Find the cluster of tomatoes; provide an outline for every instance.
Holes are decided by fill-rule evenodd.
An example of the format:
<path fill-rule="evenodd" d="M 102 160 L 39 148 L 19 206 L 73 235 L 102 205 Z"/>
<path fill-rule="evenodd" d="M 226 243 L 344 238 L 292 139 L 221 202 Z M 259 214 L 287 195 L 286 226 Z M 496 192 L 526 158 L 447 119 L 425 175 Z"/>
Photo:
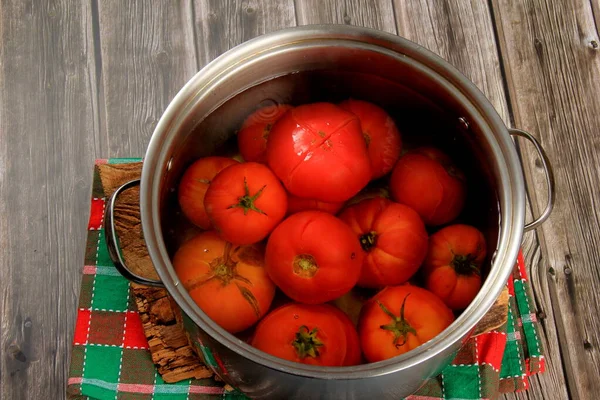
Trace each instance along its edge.
<path fill-rule="evenodd" d="M 200 308 L 220 326 L 231 333 L 250 332 L 248 343 L 270 354 L 301 363 L 332 366 L 343 366 L 378 361 L 402 354 L 433 338 L 453 322 L 455 312 L 467 307 L 481 287 L 481 266 L 486 254 L 485 238 L 475 227 L 453 223 L 464 206 L 466 194 L 465 177 L 446 154 L 436 148 L 417 148 L 401 156 L 402 138 L 392 118 L 381 108 L 365 101 L 348 100 L 338 104 L 316 103 L 297 106 L 279 105 L 259 109 L 246 120 L 238 133 L 238 146 L 245 163 L 222 157 L 200 158 L 185 171 L 178 190 L 179 203 L 185 216 L 204 231 L 180 246 L 172 262 L 180 280 Z M 361 307 L 357 323 L 333 303 L 357 287 L 373 291 Z M 388 183 L 390 196 L 362 190 L 374 179 Z M 278 288 L 287 300 L 277 307 L 272 303 Z M 421 288 L 410 281 L 418 275 L 423 283 Z M 426 225 L 436 232 L 429 236 Z"/>

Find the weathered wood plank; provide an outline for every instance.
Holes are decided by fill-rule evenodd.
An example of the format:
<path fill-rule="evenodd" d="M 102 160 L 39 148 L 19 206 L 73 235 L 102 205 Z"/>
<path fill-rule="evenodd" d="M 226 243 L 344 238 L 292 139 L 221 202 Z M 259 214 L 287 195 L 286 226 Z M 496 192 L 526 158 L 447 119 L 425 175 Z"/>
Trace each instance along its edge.
<path fill-rule="evenodd" d="M 64 399 L 83 257 L 94 151 L 94 136 L 97 132 L 96 113 L 94 109 L 96 94 L 91 10 L 88 2 L 28 2 L 7 0 L 0 2 L 0 291 L 0 399 Z"/>
<path fill-rule="evenodd" d="M 99 28 L 98 36 L 100 51 L 98 55 L 102 76 L 102 103 L 104 124 L 97 151 L 105 157 L 139 157 L 143 155 L 156 124 L 170 101 L 179 90 L 198 69 L 194 43 L 191 1 L 182 0 L 175 2 L 138 2 L 104 1 L 95 3 Z"/>
<path fill-rule="evenodd" d="M 313 0 L 295 0 L 298 19 L 298 25 L 331 23 L 354 25 L 373 28 L 397 34 L 392 3 L 390 0 L 375 0 L 377 1 L 363 0 L 327 1 Z"/>
<path fill-rule="evenodd" d="M 296 18 L 294 9 L 293 0 L 270 1 L 266 0 L 195 0 L 195 20 L 197 49 L 199 56 L 199 64 L 203 66 L 221 54 L 233 47 L 257 36 L 287 27 L 296 26 Z"/>
<path fill-rule="evenodd" d="M 597 77 L 600 73 L 600 63 L 597 32 L 590 1 L 567 0 L 559 2 L 536 0 L 525 2 L 493 0 L 494 12 L 512 106 L 516 125 L 530 132 L 540 139 L 554 165 L 557 189 L 557 202 L 553 215 L 540 231 L 542 253 L 544 261 L 538 272 L 539 280 L 552 296 L 553 311 L 559 330 L 559 340 L 567 377 L 567 389 L 572 398 L 594 398 L 600 389 L 600 335 L 599 331 L 600 297 L 596 288 L 600 285 L 599 263 L 600 227 L 599 203 L 600 169 L 600 83 Z M 530 146 L 523 145 L 527 178 L 535 188 L 531 193 L 535 210 L 540 210 L 545 202 L 545 189 L 537 157 Z"/>
<path fill-rule="evenodd" d="M 398 26 L 398 34 L 419 44 L 439 55 L 458 69 L 478 87 L 488 98 L 503 119 L 508 122 L 509 116 L 501 71 L 494 34 L 494 28 L 491 20 L 487 3 L 482 1 L 444 0 L 439 2 L 411 0 L 406 1 L 395 0 L 395 9 Z"/>

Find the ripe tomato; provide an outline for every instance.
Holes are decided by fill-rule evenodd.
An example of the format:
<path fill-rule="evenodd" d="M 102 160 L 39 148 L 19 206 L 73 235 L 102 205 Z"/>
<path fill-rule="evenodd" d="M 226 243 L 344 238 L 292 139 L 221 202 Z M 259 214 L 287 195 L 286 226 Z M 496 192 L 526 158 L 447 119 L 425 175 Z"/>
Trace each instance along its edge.
<path fill-rule="evenodd" d="M 206 211 L 213 225 L 223 239 L 238 244 L 249 244 L 257 242 L 265 238 L 284 217 L 287 209 L 287 194 L 275 175 L 265 165 L 250 162 L 233 165 L 224 169 L 215 177 L 207 190 L 204 203 Z"/>
<path fill-rule="evenodd" d="M 258 245 L 244 246 L 236 246 L 221 239 L 215 231 L 208 231 L 200 234 L 182 245 L 175 254 L 173 261 L 175 271 L 182 283 L 198 306 L 222 328 L 232 333 L 239 332 L 248 328 L 258 321 L 268 310 L 275 294 L 275 286 L 268 276 L 264 268 L 264 248 Z"/>
<path fill-rule="evenodd" d="M 178 188 L 178 200 L 183 213 L 192 223 L 203 229 L 208 229 L 212 226 L 204 207 L 204 200 L 206 192 L 212 179 L 223 169 L 238 162 L 230 158 L 220 157 L 206 157 L 198 160 L 188 167 L 183 175 Z"/>
<path fill-rule="evenodd" d="M 330 305 L 311 305 L 292 303 L 281 306 L 269 313 L 257 326 L 250 345 L 274 356 L 299 363 L 326 366 L 339 366 L 354 365 L 360 361 L 360 348 L 357 333 L 353 326 L 338 313 L 343 313 Z"/>
<path fill-rule="evenodd" d="M 349 366 L 361 364 L 362 358 L 362 354 L 360 344 L 360 342 L 356 328 L 347 314 L 335 306 L 325 305 L 331 308 L 331 312 L 336 315 L 339 320 L 343 323 L 345 332 L 346 334 L 347 348 L 345 360 L 343 366 Z"/>
<path fill-rule="evenodd" d="M 345 202 L 325 202 L 313 199 L 303 198 L 292 195 L 288 193 L 288 215 L 302 211 L 312 210 L 316 210 L 326 212 L 334 215 L 341 209 Z"/>
<path fill-rule="evenodd" d="M 289 111 L 276 122 L 271 131 L 267 145 L 267 157 L 268 165 L 281 180 L 290 193 L 299 197 L 310 198 L 327 202 L 343 202 L 359 192 L 370 180 L 371 174 L 369 158 L 358 118 L 353 114 L 331 103 L 316 103 L 299 106 Z"/>
<path fill-rule="evenodd" d="M 389 286 L 378 293 L 363 306 L 359 322 L 359 336 L 363 353 L 366 359 L 370 362 L 382 361 L 407 352 L 432 339 L 452 323 L 454 319 L 452 311 L 437 297 L 427 290 L 411 285 L 404 285 L 400 286 Z"/>
<path fill-rule="evenodd" d="M 426 278 L 426 287 L 440 298 L 453 310 L 458 310 L 466 308 L 478 293 L 481 286 L 481 276 L 480 267 L 486 256 L 486 245 L 484 236 L 480 231 L 470 225 L 456 224 L 444 228 L 433 234 L 430 238 L 428 251 L 423 270 Z"/>
<path fill-rule="evenodd" d="M 420 148 L 405 155 L 400 159 L 394 168 L 390 182 L 392 198 L 398 202 L 410 206 L 419 214 L 427 225 L 440 225 L 450 222 L 459 215 L 464 205 L 466 193 L 465 179 L 463 173 L 455 167 L 449 157 L 437 149 L 431 148 Z"/>
<path fill-rule="evenodd" d="M 364 138 L 368 149 L 373 179 L 379 178 L 390 172 L 400 156 L 402 145 L 401 136 L 392 118 L 381 108 L 371 103 L 359 100 L 350 99 L 340 103 L 339 106 L 344 109 L 353 113 L 359 118 Z"/>
<path fill-rule="evenodd" d="M 283 221 L 271 234 L 268 240 L 266 252 L 266 270 L 270 277 L 287 296 L 296 301 L 309 304 L 323 303 L 334 299 L 349 291 L 357 282 L 362 264 L 363 256 L 359 243 L 348 226 L 330 214 L 318 211 L 305 211 L 292 215 Z"/>
<path fill-rule="evenodd" d="M 273 125 L 283 114 L 292 108 L 292 106 L 283 104 L 279 105 L 267 106 L 259 109 L 246 118 L 237 136 L 238 140 L 238 146 L 241 154 L 245 161 L 256 162 L 266 164 L 266 154 L 267 140 Z"/>
<path fill-rule="evenodd" d="M 375 197 L 346 208 L 338 217 L 351 228 L 359 242 L 365 255 L 358 285 L 365 287 L 380 287 L 404 283 L 417 272 L 427 253 L 428 237 L 425 226 L 417 213 L 409 207 L 380 197 Z"/>

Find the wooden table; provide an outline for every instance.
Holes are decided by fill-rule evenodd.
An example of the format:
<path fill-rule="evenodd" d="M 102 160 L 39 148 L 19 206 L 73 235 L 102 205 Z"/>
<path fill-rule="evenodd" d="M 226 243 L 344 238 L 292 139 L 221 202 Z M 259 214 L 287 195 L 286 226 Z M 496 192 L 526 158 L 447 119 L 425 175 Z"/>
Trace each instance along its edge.
<path fill-rule="evenodd" d="M 93 162 L 95 158 L 143 156 L 152 131 L 171 98 L 196 71 L 226 50 L 253 37 L 285 27 L 315 23 L 335 23 L 367 26 L 404 36 L 436 52 L 462 71 L 486 94 L 508 125 L 528 130 L 542 142 L 556 171 L 557 201 L 553 216 L 536 232 L 526 233 L 524 241 L 547 356 L 548 372 L 533 379 L 531 391 L 507 398 L 597 398 L 600 388 L 600 44 L 597 27 L 600 22 L 600 0 L 378 0 L 184 1 L 172 2 L 72 1 L 0 0 L 0 245 L 1 399 L 63 399 L 83 261 Z M 528 183 L 531 210 L 537 214 L 546 202 L 546 191 L 539 161 L 532 147 L 522 142 L 520 147 Z"/>

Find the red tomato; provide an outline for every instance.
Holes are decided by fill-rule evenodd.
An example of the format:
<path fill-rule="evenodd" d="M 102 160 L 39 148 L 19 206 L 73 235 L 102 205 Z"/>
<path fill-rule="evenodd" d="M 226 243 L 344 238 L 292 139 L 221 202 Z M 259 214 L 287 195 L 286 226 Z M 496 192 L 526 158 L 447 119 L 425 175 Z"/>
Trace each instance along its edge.
<path fill-rule="evenodd" d="M 272 128 L 267 145 L 267 157 L 268 165 L 281 180 L 290 193 L 296 196 L 330 202 L 343 202 L 357 193 L 367 184 L 371 177 L 370 162 L 358 119 L 355 115 L 329 103 L 315 103 L 300 106 L 293 109 L 280 118 Z"/>
<path fill-rule="evenodd" d="M 353 362 L 360 358 L 360 348 L 356 330 L 339 315 L 340 311 L 330 305 L 311 305 L 292 303 L 280 307 L 270 313 L 258 324 L 250 345 L 274 356 L 299 363 L 326 366 L 337 366 L 354 365 Z"/>
<path fill-rule="evenodd" d="M 480 267 L 486 256 L 486 245 L 484 236 L 480 231 L 469 225 L 456 224 L 444 228 L 432 235 L 429 241 L 429 248 L 423 269 L 427 288 L 443 300 L 451 309 L 458 310 L 466 308 L 478 293 L 481 286 L 481 274 Z"/>
<path fill-rule="evenodd" d="M 402 145 L 401 136 L 392 118 L 381 108 L 371 103 L 359 100 L 350 99 L 341 103 L 339 106 L 344 109 L 353 113 L 359 118 L 363 134 L 368 150 L 370 160 L 373 179 L 379 178 L 390 172 L 400 156 Z"/>
<path fill-rule="evenodd" d="M 360 272 L 363 257 L 361 248 L 352 231 L 343 222 L 331 215 L 320 211 L 305 211 L 289 216 L 273 231 L 268 240 L 266 254 L 266 269 L 270 277 L 287 296 L 296 301 L 309 304 L 323 303 L 334 299 L 349 291 L 357 282 Z"/>
<path fill-rule="evenodd" d="M 351 228 L 362 247 L 365 256 L 358 285 L 365 287 L 380 287 L 404 283 L 417 272 L 427 253 L 428 237 L 425 226 L 417 213 L 409 207 L 380 197 L 375 197 L 346 208 L 338 217 Z"/>
<path fill-rule="evenodd" d="M 266 164 L 266 154 L 267 140 L 273 125 L 282 115 L 292 108 L 292 106 L 283 104 L 281 105 L 274 105 L 261 108 L 256 111 L 245 120 L 238 134 L 238 146 L 241 154 L 245 161 L 256 162 Z"/>
<path fill-rule="evenodd" d="M 181 282 L 197 305 L 220 326 L 231 333 L 239 332 L 248 328 L 258 321 L 268 310 L 275 294 L 275 286 L 268 276 L 264 268 L 264 248 L 258 245 L 244 246 L 236 246 L 221 239 L 215 231 L 208 231 L 200 234 L 187 242 L 179 248 L 173 259 L 173 267 Z"/>
<path fill-rule="evenodd" d="M 204 201 L 205 195 L 211 181 L 220 171 L 229 166 L 238 163 L 235 160 L 223 157 L 206 157 L 198 160 L 188 167 L 184 173 L 180 182 L 178 190 L 178 200 L 183 213 L 192 223 L 203 229 L 208 229 L 212 226 L 204 207 Z"/>
<path fill-rule="evenodd" d="M 284 218 L 287 208 L 287 194 L 275 175 L 264 165 L 250 162 L 229 166 L 216 175 L 207 191 L 205 199 L 205 209 L 213 225 L 223 239 L 238 244 L 249 244 L 257 242 L 265 238 L 277 225 Z"/>
<path fill-rule="evenodd" d="M 465 176 L 453 165 L 449 157 L 437 149 L 429 148 L 421 148 L 404 155 L 395 166 L 390 181 L 390 188 L 393 199 L 400 203 L 405 204 L 417 211 L 427 225 L 440 225 L 450 222 L 459 215 L 464 205 L 466 193 Z"/>
<path fill-rule="evenodd" d="M 355 327 L 348 315 L 338 308 L 334 306 L 331 306 L 331 310 L 343 324 L 346 335 L 347 345 L 346 357 L 343 366 L 351 366 L 360 364 L 362 360 L 362 355 L 359 338 Z"/>
<path fill-rule="evenodd" d="M 302 211 L 312 210 L 316 210 L 326 212 L 334 215 L 341 209 L 345 202 L 325 202 L 313 199 L 303 198 L 288 194 L 288 215 Z"/>
<path fill-rule="evenodd" d="M 437 297 L 427 290 L 411 285 L 404 285 L 400 286 L 389 286 L 378 293 L 363 306 L 359 322 L 359 336 L 363 353 L 366 359 L 370 362 L 382 361 L 405 353 L 434 338 L 453 322 L 454 316 L 451 310 Z"/>

